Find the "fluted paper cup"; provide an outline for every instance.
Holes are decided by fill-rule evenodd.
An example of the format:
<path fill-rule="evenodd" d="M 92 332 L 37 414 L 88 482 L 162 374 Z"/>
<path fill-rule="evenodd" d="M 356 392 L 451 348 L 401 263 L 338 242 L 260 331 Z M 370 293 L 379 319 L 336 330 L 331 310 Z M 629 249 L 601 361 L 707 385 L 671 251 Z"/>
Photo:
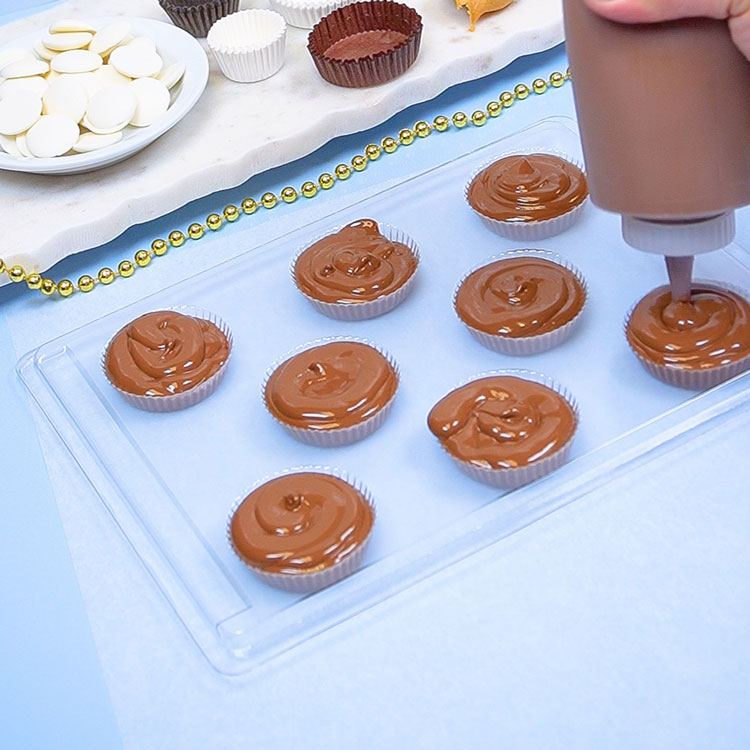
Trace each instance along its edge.
<path fill-rule="evenodd" d="M 239 0 L 207 0 L 197 3 L 186 0 L 159 0 L 159 4 L 175 25 L 198 38 L 205 38 L 213 24 L 221 18 L 238 10 L 239 6 Z"/>
<path fill-rule="evenodd" d="M 271 6 L 275 11 L 281 14 L 290 26 L 306 29 L 312 29 L 321 19 L 337 9 L 353 1 L 354 0 L 270 0 Z"/>

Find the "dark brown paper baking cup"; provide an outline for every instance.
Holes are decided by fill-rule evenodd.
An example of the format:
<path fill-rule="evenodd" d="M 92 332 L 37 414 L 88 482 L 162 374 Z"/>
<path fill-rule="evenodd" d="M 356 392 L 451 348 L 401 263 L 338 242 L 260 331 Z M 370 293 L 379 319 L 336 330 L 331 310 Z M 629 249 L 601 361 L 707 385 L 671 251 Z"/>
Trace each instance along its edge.
<path fill-rule="evenodd" d="M 160 5 L 175 25 L 191 34 L 195 37 L 204 38 L 213 24 L 221 18 L 237 11 L 239 7 L 239 0 L 208 0 L 204 2 L 192 2 L 188 0 L 159 0 Z"/>
<path fill-rule="evenodd" d="M 319 72 L 324 79 L 333 84 L 348 87 L 365 87 L 384 83 L 404 73 L 414 62 L 419 51 L 422 31 L 422 18 L 415 10 L 403 4 L 386 0 L 373 0 L 369 2 L 355 2 L 338 9 L 323 18 L 313 29 L 308 38 L 308 49 Z M 361 32 L 377 30 L 398 31 L 407 37 L 394 48 L 353 60 L 337 60 L 328 58 L 325 53 L 334 43 Z"/>

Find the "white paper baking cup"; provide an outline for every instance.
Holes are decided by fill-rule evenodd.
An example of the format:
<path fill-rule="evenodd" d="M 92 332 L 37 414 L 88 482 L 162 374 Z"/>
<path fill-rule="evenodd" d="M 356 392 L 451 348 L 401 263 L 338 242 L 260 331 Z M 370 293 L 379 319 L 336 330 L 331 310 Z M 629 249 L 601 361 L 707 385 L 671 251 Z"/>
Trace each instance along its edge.
<path fill-rule="evenodd" d="M 634 309 L 641 300 L 637 300 L 630 307 L 623 321 L 623 333 L 630 349 L 649 374 L 667 384 L 687 389 L 702 390 L 713 387 L 750 369 L 750 354 L 732 363 L 701 369 L 690 369 L 658 364 L 643 357 L 630 347 L 627 331 Z M 750 295 L 747 290 L 729 283 L 704 279 L 693 279 L 693 285 L 709 285 L 721 288 L 734 293 L 746 300 L 750 301 Z"/>
<path fill-rule="evenodd" d="M 209 30 L 206 41 L 218 63 L 223 74 L 231 80 L 238 82 L 253 82 L 265 79 L 276 73 L 283 65 L 287 25 L 282 16 L 274 11 L 263 9 L 240 10 L 218 20 Z"/>
<path fill-rule="evenodd" d="M 301 345 L 275 361 L 267 370 L 262 384 L 261 395 L 267 411 L 288 433 L 301 442 L 320 447 L 338 447 L 358 442 L 376 431 L 385 421 L 393 406 L 400 383 L 400 373 L 398 365 L 389 353 L 370 340 L 348 336 L 338 336 L 321 338 Z M 309 349 L 326 344 L 341 341 L 354 342 L 370 346 L 384 357 L 393 370 L 397 381 L 393 396 L 381 409 L 360 423 L 342 428 L 324 429 L 302 428 L 290 425 L 279 419 L 269 409 L 265 394 L 268 382 L 274 371 L 287 360 Z"/>
<path fill-rule="evenodd" d="M 225 376 L 228 364 L 231 357 L 233 346 L 233 336 L 229 327 L 218 315 L 204 309 L 191 306 L 176 306 L 151 311 L 158 312 L 163 310 L 172 311 L 211 322 L 224 334 L 228 342 L 228 354 L 224 363 L 216 373 L 200 384 L 181 393 L 161 396 L 132 394 L 116 386 L 109 378 L 106 365 L 106 361 L 108 349 L 115 337 L 122 329 L 118 330 L 109 340 L 101 356 L 101 367 L 104 375 L 112 386 L 130 405 L 146 411 L 162 413 L 176 411 L 195 405 L 209 396 L 215 391 Z"/>
<path fill-rule="evenodd" d="M 516 249 L 491 256 L 472 268 L 463 275 L 454 292 L 453 301 L 454 311 L 459 319 L 478 342 L 487 348 L 500 353 L 516 356 L 523 356 L 541 353 L 562 344 L 572 335 L 580 323 L 588 297 L 588 288 L 584 276 L 577 267 L 558 254 L 543 249 Z M 582 287 L 584 298 L 582 306 L 574 318 L 555 330 L 523 337 L 511 337 L 487 333 L 471 326 L 459 316 L 456 305 L 458 294 L 463 284 L 472 273 L 494 262 L 519 257 L 531 257 L 544 259 L 557 264 L 571 272 Z"/>
<path fill-rule="evenodd" d="M 475 480 L 496 487 L 506 489 L 514 489 L 541 478 L 562 466 L 568 459 L 574 438 L 580 423 L 580 413 L 578 405 L 571 392 L 548 376 L 531 370 L 517 369 L 501 369 L 477 374 L 451 388 L 448 393 L 479 379 L 495 376 L 508 376 L 517 377 L 547 386 L 567 401 L 575 416 L 575 427 L 570 439 L 556 452 L 532 464 L 515 468 L 495 468 L 483 467 L 456 457 L 447 449 L 442 441 L 438 440 L 442 449 L 462 471 Z"/>
<path fill-rule="evenodd" d="M 370 541 L 376 520 L 376 507 L 373 497 L 361 482 L 351 477 L 346 471 L 326 466 L 305 466 L 287 469 L 265 477 L 255 483 L 233 503 L 226 525 L 226 533 L 229 544 L 237 556 L 255 575 L 268 584 L 287 591 L 302 593 L 310 593 L 329 586 L 349 576 L 360 567 Z M 312 472 L 326 474 L 333 476 L 351 485 L 367 501 L 372 513 L 372 525 L 369 533 L 363 541 L 343 559 L 328 568 L 308 573 L 269 573 L 258 567 L 254 566 L 243 557 L 235 547 L 231 532 L 231 525 L 234 514 L 245 499 L 255 490 L 267 482 L 279 477 L 294 474 Z"/>
<path fill-rule="evenodd" d="M 271 6 L 275 11 L 281 14 L 289 25 L 300 28 L 312 29 L 319 20 L 333 11 L 355 0 L 270 0 Z"/>
<path fill-rule="evenodd" d="M 482 171 L 497 161 L 506 157 L 523 154 L 542 153 L 557 156 L 571 163 L 583 171 L 583 165 L 580 160 L 572 158 L 565 153 L 557 150 L 543 147 L 508 150 L 503 152 L 497 156 L 488 160 L 473 171 L 464 189 L 464 197 L 467 204 L 490 230 L 503 237 L 514 240 L 523 241 L 535 241 L 548 238 L 561 233 L 573 225 L 580 217 L 582 211 L 589 199 L 588 193 L 581 203 L 565 213 L 555 217 L 544 220 L 530 221 L 502 221 L 486 216 L 472 206 L 469 200 L 469 188 L 475 177 Z"/>
<path fill-rule="evenodd" d="M 379 224 L 379 232 L 390 241 L 406 245 L 414 255 L 416 266 L 410 277 L 396 290 L 370 301 L 339 303 L 324 302 L 307 294 L 298 286 L 295 271 L 298 260 L 304 252 L 319 241 L 341 230 L 344 226 L 335 227 L 307 242 L 295 255 L 290 265 L 290 273 L 293 283 L 317 311 L 337 320 L 356 321 L 374 318 L 389 312 L 399 305 L 411 293 L 420 263 L 420 253 L 416 241 L 401 229 L 388 224 Z"/>

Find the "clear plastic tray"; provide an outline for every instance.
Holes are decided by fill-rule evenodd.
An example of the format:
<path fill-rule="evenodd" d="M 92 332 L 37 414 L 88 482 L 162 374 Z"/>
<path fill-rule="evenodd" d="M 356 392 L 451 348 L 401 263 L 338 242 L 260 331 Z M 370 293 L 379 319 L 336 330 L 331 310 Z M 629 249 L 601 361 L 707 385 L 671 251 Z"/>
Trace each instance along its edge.
<path fill-rule="evenodd" d="M 524 359 L 495 354 L 476 343 L 455 316 L 451 304 L 455 284 L 470 266 L 515 244 L 490 233 L 463 203 L 464 182 L 478 164 L 507 149 L 547 147 L 581 158 L 575 123 L 567 118 L 552 118 L 415 177 L 187 280 L 45 344 L 19 361 L 20 375 L 202 652 L 220 673 L 239 674 L 592 491 L 615 473 L 636 471 L 648 460 L 665 460 L 688 439 L 711 429 L 730 410 L 748 401 L 748 375 L 699 396 L 651 379 L 629 351 L 622 333 L 622 319 L 632 302 L 666 279 L 662 259 L 628 249 L 620 239 L 617 218 L 587 206 L 579 223 L 563 234 L 538 244 L 570 259 L 586 276 L 591 294 L 583 322 L 570 341 L 556 349 Z M 368 486 L 378 505 L 377 526 L 362 570 L 333 587 L 305 597 L 264 586 L 233 554 L 224 535 L 228 511 L 239 494 L 257 479 L 291 466 L 324 465 L 345 469 Z M 507 367 L 527 368 L 548 374 L 570 388 L 579 401 L 582 419 L 569 464 L 547 478 L 503 496 L 459 472 L 425 427 L 430 406 L 452 387 L 472 374 Z M 361 443 L 337 449 L 314 448 L 294 441 L 266 414 L 259 390 L 268 364 L 297 345 L 321 337 L 343 334 L 371 339 L 390 351 L 401 367 L 402 383 L 393 412 L 379 431 Z M 227 377 L 214 395 L 194 408 L 170 414 L 145 413 L 125 404 L 99 371 L 101 350 L 117 328 L 145 311 L 183 304 L 199 306 L 219 314 L 233 329 L 235 346 Z M 316 313 L 289 280 L 288 264 L 302 243 L 330 228 L 365 216 L 398 226 L 417 239 L 423 256 L 417 283 L 408 300 L 387 316 L 362 322 L 337 322 Z M 747 254 L 736 246 L 698 258 L 696 274 L 750 288 Z M 246 235 L 229 227 L 223 236 L 228 243 Z"/>

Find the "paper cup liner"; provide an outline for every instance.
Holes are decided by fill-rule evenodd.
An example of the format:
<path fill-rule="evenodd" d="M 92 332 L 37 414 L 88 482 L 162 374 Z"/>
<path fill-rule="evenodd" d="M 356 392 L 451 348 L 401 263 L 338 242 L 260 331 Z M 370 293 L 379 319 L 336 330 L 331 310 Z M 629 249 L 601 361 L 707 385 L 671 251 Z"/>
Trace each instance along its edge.
<path fill-rule="evenodd" d="M 472 205 L 469 199 L 469 189 L 472 183 L 479 173 L 496 162 L 506 157 L 523 154 L 542 153 L 557 156 L 574 165 L 583 171 L 583 165 L 580 160 L 572 158 L 565 153 L 554 149 L 540 147 L 509 150 L 501 153 L 497 156 L 485 162 L 473 171 L 464 189 L 464 197 L 467 204 L 481 220 L 487 228 L 502 237 L 518 241 L 535 241 L 548 238 L 561 233 L 573 225 L 579 218 L 589 198 L 588 194 L 578 205 L 558 216 L 543 220 L 525 221 L 507 221 L 495 219 L 483 214 Z"/>
<path fill-rule="evenodd" d="M 233 503 L 226 523 L 226 534 L 230 546 L 239 559 L 262 581 L 277 588 L 292 592 L 309 593 L 325 588 L 351 575 L 360 567 L 370 541 L 376 520 L 376 507 L 373 497 L 362 483 L 348 475 L 346 471 L 326 466 L 304 466 L 284 470 L 268 476 L 255 483 Z M 279 477 L 304 472 L 312 472 L 326 474 L 338 478 L 352 486 L 368 504 L 372 513 L 372 523 L 370 531 L 365 539 L 343 559 L 331 566 L 320 570 L 307 573 L 271 573 L 253 565 L 244 558 L 235 547 L 231 532 L 231 525 L 234 514 L 247 497 L 255 490 L 267 482 Z"/>
<path fill-rule="evenodd" d="M 206 37 L 212 25 L 225 16 L 237 11 L 239 7 L 239 0 L 209 0 L 199 3 L 193 3 L 186 0 L 159 0 L 159 4 L 175 25 L 198 38 Z"/>
<path fill-rule="evenodd" d="M 475 339 L 486 348 L 504 354 L 516 356 L 523 356 L 541 353 L 564 343 L 575 331 L 579 325 L 588 299 L 588 288 L 584 276 L 577 267 L 558 254 L 546 250 L 536 249 L 516 249 L 492 256 L 469 270 L 461 279 L 454 292 L 453 301 L 454 312 Z M 493 334 L 474 328 L 461 318 L 456 307 L 458 294 L 463 284 L 471 274 L 489 264 L 497 261 L 520 257 L 530 257 L 544 259 L 559 265 L 572 273 L 583 289 L 584 299 L 581 308 L 571 320 L 554 330 L 524 337 L 511 337 Z"/>
<path fill-rule="evenodd" d="M 478 374 L 460 383 L 449 391 L 449 393 L 476 380 L 494 376 L 509 376 L 521 378 L 546 386 L 565 399 L 575 414 L 575 428 L 569 440 L 559 449 L 549 456 L 525 466 L 513 468 L 492 468 L 479 466 L 471 462 L 457 458 L 447 449 L 442 441 L 438 441 L 446 454 L 450 457 L 460 470 L 475 480 L 501 489 L 514 489 L 541 478 L 562 466 L 568 459 L 580 421 L 580 411 L 575 399 L 569 390 L 548 376 L 531 370 L 515 369 L 503 369 Z"/>
<path fill-rule="evenodd" d="M 265 9 L 251 9 L 233 13 L 222 18 L 213 25 L 207 35 L 207 43 L 225 77 L 236 82 L 255 82 L 273 76 L 283 65 L 287 25 L 282 16 L 274 11 Z"/>
<path fill-rule="evenodd" d="M 312 29 L 320 19 L 353 0 L 270 0 L 271 8 L 282 15 L 288 24 L 294 27 L 306 29 Z"/>
<path fill-rule="evenodd" d="M 356 321 L 374 318 L 389 312 L 399 305 L 409 294 L 413 287 L 420 262 L 420 254 L 418 246 L 414 239 L 398 228 L 387 224 L 379 224 L 379 230 L 388 240 L 406 245 L 412 253 L 416 261 L 416 266 L 413 272 L 402 285 L 393 291 L 373 300 L 357 302 L 341 303 L 332 303 L 319 300 L 303 291 L 297 283 L 296 274 L 296 266 L 302 254 L 313 245 L 319 241 L 337 232 L 344 227 L 338 226 L 333 228 L 327 232 L 316 237 L 304 245 L 295 256 L 290 266 L 290 273 L 292 280 L 299 290 L 318 311 L 327 316 L 338 320 L 351 321 Z"/>
<path fill-rule="evenodd" d="M 274 362 L 267 370 L 261 387 L 261 397 L 268 413 L 292 436 L 301 442 L 319 447 L 340 447 L 360 441 L 376 431 L 385 421 L 393 406 L 400 382 L 400 373 L 398 365 L 390 354 L 376 344 L 366 339 L 347 336 L 337 336 L 318 339 L 301 345 Z M 320 429 L 299 427 L 288 424 L 276 416 L 269 408 L 266 398 L 266 391 L 269 379 L 278 367 L 291 358 L 307 350 L 326 344 L 341 341 L 355 342 L 369 346 L 374 349 L 385 358 L 395 374 L 397 382 L 393 396 L 374 414 L 357 424 L 341 428 Z"/>
<path fill-rule="evenodd" d="M 389 0 L 373 0 L 369 2 L 357 2 L 345 5 L 322 18 L 314 27 L 308 38 L 308 49 L 321 76 L 332 84 L 347 87 L 365 87 L 383 83 L 402 75 L 414 62 L 419 52 L 422 30 L 422 17 L 411 7 Z M 353 60 L 335 60 L 326 56 L 326 52 L 336 42 L 361 32 L 375 30 L 393 30 L 404 34 L 405 38 L 393 48 Z"/>
<path fill-rule="evenodd" d="M 228 325 L 218 316 L 211 312 L 200 308 L 189 306 L 178 306 L 164 309 L 208 321 L 215 325 L 226 337 L 228 344 L 228 354 L 226 360 L 216 373 L 198 385 L 181 393 L 161 396 L 132 394 L 118 387 L 110 380 L 106 364 L 107 353 L 112 342 L 122 328 L 117 331 L 109 340 L 101 356 L 101 367 L 104 375 L 112 387 L 131 405 L 142 410 L 161 413 L 177 411 L 194 405 L 205 399 L 215 391 L 225 376 L 233 347 L 233 337 Z"/>
<path fill-rule="evenodd" d="M 703 390 L 713 387 L 750 369 L 750 354 L 736 361 L 722 365 L 700 369 L 690 369 L 672 365 L 662 365 L 647 359 L 642 356 L 632 348 L 628 334 L 628 326 L 633 313 L 640 300 L 638 300 L 630 307 L 623 321 L 623 332 L 632 352 L 650 375 L 670 385 L 693 390 Z M 734 293 L 750 302 L 750 295 L 745 289 L 729 283 L 703 279 L 693 279 L 693 285 L 707 285 L 721 288 Z"/>

